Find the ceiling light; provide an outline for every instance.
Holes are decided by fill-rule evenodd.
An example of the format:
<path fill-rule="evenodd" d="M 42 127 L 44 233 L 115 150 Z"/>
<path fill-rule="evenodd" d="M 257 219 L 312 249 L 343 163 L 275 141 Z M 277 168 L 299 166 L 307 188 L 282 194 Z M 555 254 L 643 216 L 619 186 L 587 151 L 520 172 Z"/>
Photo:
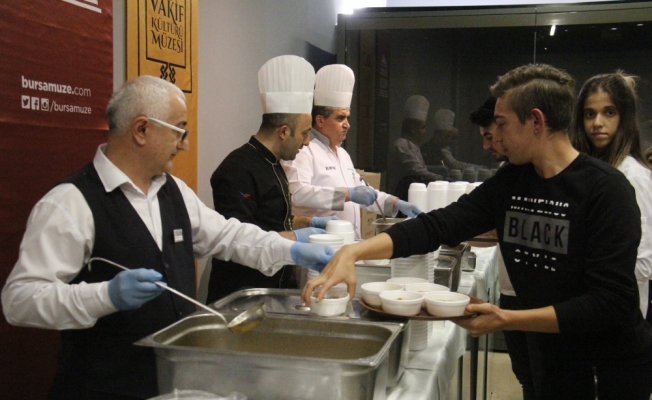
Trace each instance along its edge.
<path fill-rule="evenodd" d="M 552 25 L 550 31 L 550 36 L 554 36 L 556 28 L 556 25 Z"/>

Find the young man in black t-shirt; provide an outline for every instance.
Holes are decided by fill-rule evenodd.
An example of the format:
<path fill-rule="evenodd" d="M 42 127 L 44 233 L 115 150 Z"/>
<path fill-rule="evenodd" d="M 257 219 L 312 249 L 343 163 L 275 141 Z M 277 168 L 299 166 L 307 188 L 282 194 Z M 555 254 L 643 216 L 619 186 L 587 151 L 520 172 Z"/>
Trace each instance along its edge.
<path fill-rule="evenodd" d="M 538 365 L 542 372 L 535 382 L 536 396 L 541 399 L 595 399 L 596 391 L 594 375 L 598 377 L 597 394 L 600 399 L 649 399 L 652 382 L 652 332 L 638 309 L 638 293 L 634 270 L 641 230 L 640 215 L 632 187 L 621 173 L 607 164 L 577 152 L 572 146 L 567 135 L 574 103 L 574 80 L 566 73 L 547 65 L 527 65 L 504 74 L 491 89 L 497 100 L 494 115 L 497 126 L 494 138 L 511 162 L 482 185 L 449 206 L 396 225 L 384 233 L 358 244 L 343 247 L 319 276 L 306 285 L 303 296 L 307 297 L 317 286 L 322 285 L 319 295 L 338 282 L 345 281 L 351 291 L 355 284 L 354 261 L 362 259 L 401 257 L 433 251 L 442 244 L 451 246 L 492 229 L 496 229 L 507 270 L 520 303 L 524 306 L 522 310 L 505 310 L 488 303 L 468 305 L 466 310 L 479 316 L 456 322 L 476 337 L 502 329 L 532 332 L 541 355 Z"/>

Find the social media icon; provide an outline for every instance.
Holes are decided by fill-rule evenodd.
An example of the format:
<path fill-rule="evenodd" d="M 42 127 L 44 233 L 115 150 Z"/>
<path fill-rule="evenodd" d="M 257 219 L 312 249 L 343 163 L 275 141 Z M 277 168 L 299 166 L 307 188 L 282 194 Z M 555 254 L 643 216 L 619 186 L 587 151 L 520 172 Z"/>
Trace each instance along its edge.
<path fill-rule="evenodd" d="M 41 110 L 44 111 L 49 111 L 49 99 L 47 98 L 41 98 Z"/>
<path fill-rule="evenodd" d="M 21 102 L 22 108 L 26 109 L 30 109 L 30 96 L 22 95 L 21 98 L 22 101 Z"/>
<path fill-rule="evenodd" d="M 31 100 L 31 108 L 34 110 L 38 110 L 40 109 L 39 104 L 39 100 L 41 100 L 37 97 L 32 97 Z"/>

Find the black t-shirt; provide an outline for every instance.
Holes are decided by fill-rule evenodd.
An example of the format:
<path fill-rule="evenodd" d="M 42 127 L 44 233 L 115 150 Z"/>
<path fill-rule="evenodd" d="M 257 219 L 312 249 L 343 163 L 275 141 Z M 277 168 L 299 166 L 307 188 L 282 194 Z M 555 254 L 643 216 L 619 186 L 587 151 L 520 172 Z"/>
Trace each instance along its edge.
<path fill-rule="evenodd" d="M 652 356 L 652 333 L 645 324 L 638 308 L 638 293 L 634 271 L 641 230 L 640 214 L 632 187 L 624 176 L 615 168 L 581 153 L 564 171 L 549 179 L 542 179 L 531 164 L 506 166 L 476 189 L 444 209 L 436 210 L 400 224 L 387 231 L 394 243 L 394 258 L 431 251 L 443 244 L 453 245 L 495 228 L 497 232 L 506 267 L 518 298 L 526 308 L 554 307 L 560 328 L 560 335 L 550 335 L 560 348 L 591 358 Z"/>

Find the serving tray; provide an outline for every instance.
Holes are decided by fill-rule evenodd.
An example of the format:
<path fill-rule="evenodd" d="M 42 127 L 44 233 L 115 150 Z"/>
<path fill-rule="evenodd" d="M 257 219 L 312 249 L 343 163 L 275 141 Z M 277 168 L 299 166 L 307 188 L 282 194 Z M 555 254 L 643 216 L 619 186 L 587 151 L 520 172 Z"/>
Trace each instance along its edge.
<path fill-rule="evenodd" d="M 389 313 L 382 310 L 382 308 L 378 307 L 371 306 L 365 303 L 363 299 L 360 299 L 359 302 L 360 305 L 369 310 L 380 315 L 392 318 L 399 318 L 417 320 L 430 321 L 434 321 L 451 320 L 449 321 L 461 320 L 471 318 L 477 315 L 476 313 L 466 313 L 460 316 L 444 317 L 429 314 L 426 309 L 422 308 L 418 315 L 410 316 L 406 316 L 394 314 Z M 473 296 L 469 296 L 470 298 L 470 304 L 476 304 L 483 303 L 483 301 Z"/>

